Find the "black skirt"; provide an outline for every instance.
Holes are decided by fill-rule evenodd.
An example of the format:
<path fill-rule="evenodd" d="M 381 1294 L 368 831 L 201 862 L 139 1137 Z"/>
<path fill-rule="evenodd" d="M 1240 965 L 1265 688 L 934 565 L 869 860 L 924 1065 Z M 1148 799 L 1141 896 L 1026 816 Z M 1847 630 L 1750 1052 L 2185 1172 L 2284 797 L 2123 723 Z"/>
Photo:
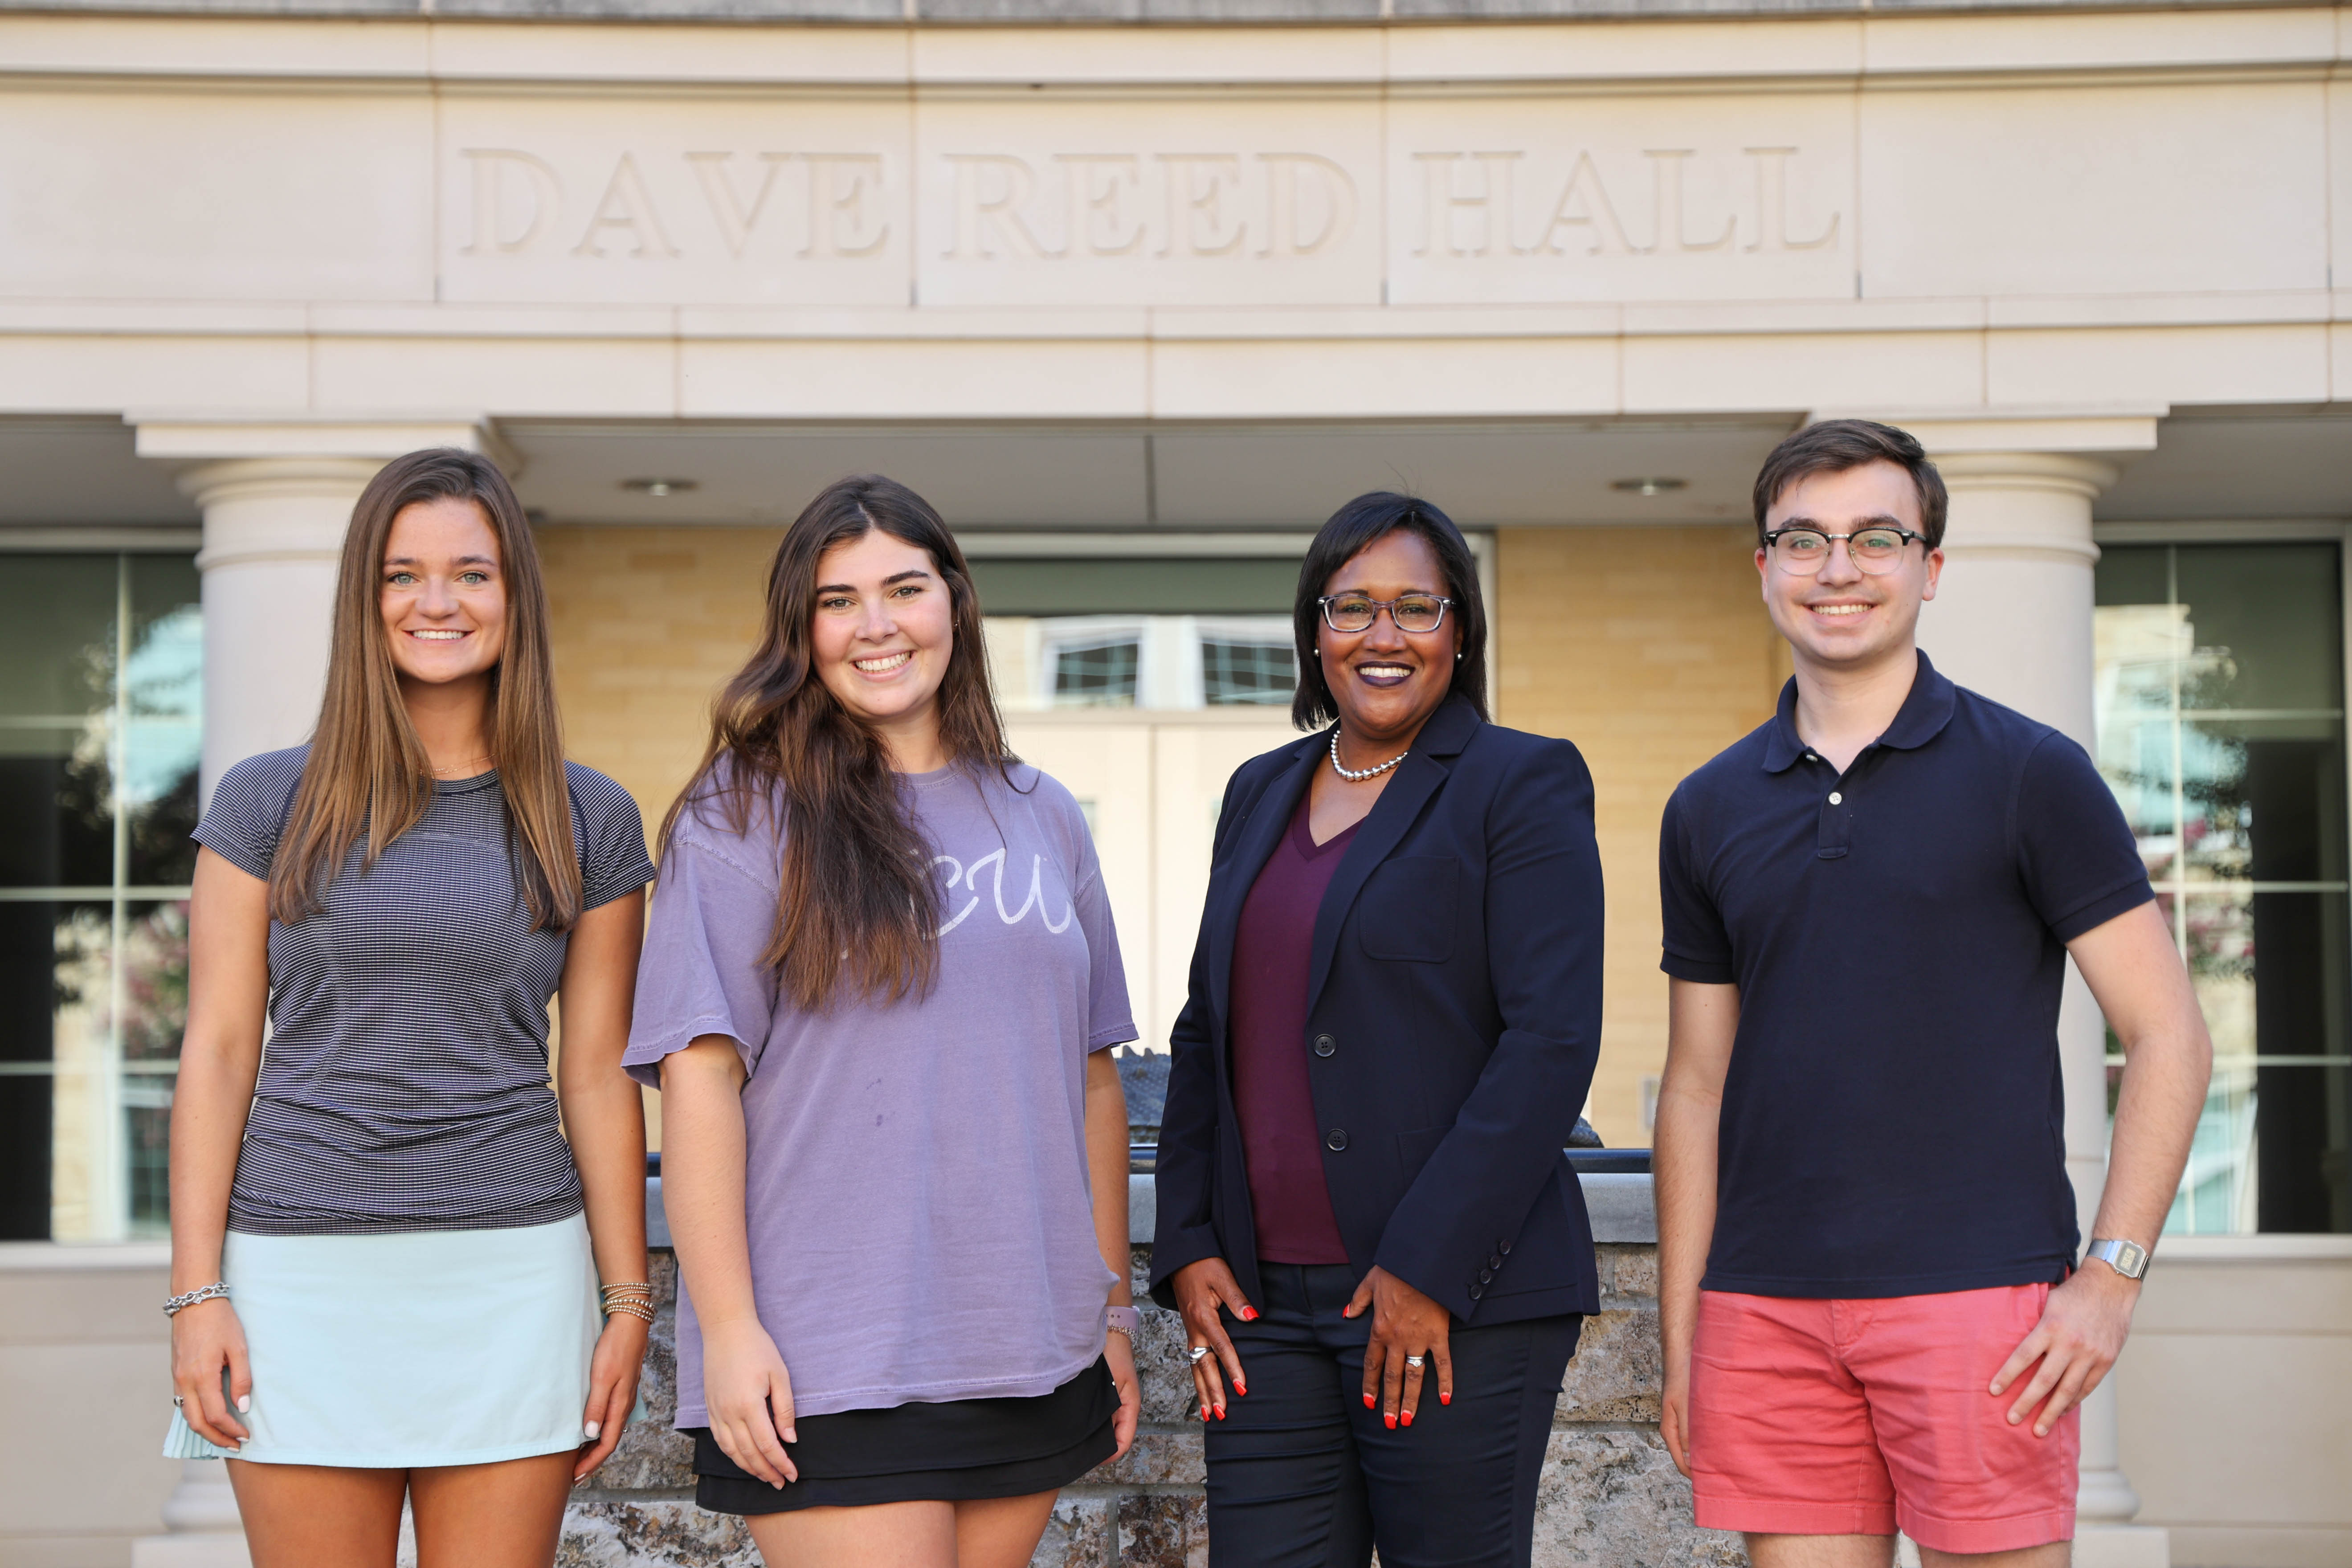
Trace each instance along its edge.
<path fill-rule="evenodd" d="M 1106 1361 L 1100 1360 L 1045 1396 L 985 1398 L 849 1411 L 796 1418 L 797 1441 L 786 1447 L 800 1478 L 780 1490 L 751 1476 L 728 1458 L 707 1427 L 693 1428 L 698 1505 L 714 1512 L 751 1515 L 832 1506 L 852 1507 L 912 1500 L 971 1500 L 1031 1495 L 1067 1486 L 1113 1455 L 1118 1394 Z"/>

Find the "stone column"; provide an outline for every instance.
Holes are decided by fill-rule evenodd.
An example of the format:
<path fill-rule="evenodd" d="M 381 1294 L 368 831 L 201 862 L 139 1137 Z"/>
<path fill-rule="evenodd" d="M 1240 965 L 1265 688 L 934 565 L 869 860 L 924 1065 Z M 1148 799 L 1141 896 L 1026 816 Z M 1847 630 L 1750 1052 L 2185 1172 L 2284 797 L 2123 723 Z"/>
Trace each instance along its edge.
<path fill-rule="evenodd" d="M 2155 445 L 2155 416 L 2045 419 L 2002 417 L 1900 421 L 1929 447 L 1951 493 L 1939 595 L 1922 614 L 1919 640 L 1939 669 L 1960 683 L 2053 726 L 2094 752 L 2094 500 L 2117 476 L 2117 462 Z M 2168 1532 L 2131 1523 L 2140 1501 L 2119 1467 L 2115 1384 L 2111 1378 L 2083 1405 L 2076 1568 L 2166 1568 Z M 2105 1174 L 2105 1027 L 2084 983 L 2070 963 L 2058 1026 L 2065 1094 L 2067 1163 L 2086 1238 Z"/>
<path fill-rule="evenodd" d="M 251 754 L 299 743 L 311 733 L 321 698 L 340 551 L 353 506 L 364 486 L 386 459 L 418 447 L 446 445 L 496 452 L 493 434 L 478 420 L 354 424 L 142 422 L 137 448 L 144 458 L 183 463 L 176 483 L 203 510 L 202 584 L 205 647 L 201 784 L 205 798 L 226 767 Z"/>
<path fill-rule="evenodd" d="M 299 743 L 312 731 L 322 693 L 339 554 L 353 505 L 379 464 L 354 458 L 259 458 L 204 463 L 183 472 L 178 483 L 204 512 L 203 545 L 199 555 L 205 632 L 204 702 L 201 782 L 205 799 L 226 768 L 247 756 Z"/>

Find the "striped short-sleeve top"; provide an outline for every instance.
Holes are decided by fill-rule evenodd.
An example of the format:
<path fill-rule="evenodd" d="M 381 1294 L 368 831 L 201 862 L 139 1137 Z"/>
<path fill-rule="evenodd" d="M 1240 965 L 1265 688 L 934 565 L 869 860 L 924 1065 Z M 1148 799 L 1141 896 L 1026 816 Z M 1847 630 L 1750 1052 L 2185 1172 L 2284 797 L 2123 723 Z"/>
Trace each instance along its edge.
<path fill-rule="evenodd" d="M 566 962 L 568 933 L 536 930 L 513 865 L 503 794 L 493 773 L 439 784 L 425 816 L 364 871 L 360 844 L 325 890 L 322 910 L 289 926 L 272 921 L 268 931 L 269 1033 L 232 1189 L 228 1228 L 245 1233 L 287 1235 L 514 1227 L 551 1223 L 582 1211 L 583 1196 L 549 1079 L 548 1009 Z M 193 837 L 247 873 L 266 879 L 308 755 L 307 746 L 257 755 L 227 770 Z M 572 820 L 586 909 L 643 888 L 654 876 L 635 803 L 608 777 L 566 763 Z"/>

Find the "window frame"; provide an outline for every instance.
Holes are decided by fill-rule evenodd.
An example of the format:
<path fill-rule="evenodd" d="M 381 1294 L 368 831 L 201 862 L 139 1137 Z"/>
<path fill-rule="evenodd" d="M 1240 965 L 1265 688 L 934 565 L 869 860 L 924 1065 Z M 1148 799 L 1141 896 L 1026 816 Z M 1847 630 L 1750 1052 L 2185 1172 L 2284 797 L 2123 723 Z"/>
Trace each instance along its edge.
<path fill-rule="evenodd" d="M 106 885 L 0 888 L 0 902 L 106 905 L 109 912 L 109 984 L 113 994 L 105 1065 L 112 1084 L 101 1091 L 118 1124 L 130 1107 L 126 1078 L 176 1079 L 178 1060 L 125 1063 L 121 1034 L 123 968 L 131 906 L 187 900 L 191 888 L 130 882 L 126 838 L 129 821 L 122 797 L 125 771 L 119 750 L 110 763 L 114 848 L 110 880 Z M 122 671 L 128 661 L 130 558 L 142 555 L 199 556 L 203 531 L 193 527 L 121 525 L 85 527 L 0 527 L 0 556 L 19 555 L 113 557 L 116 568 L 116 747 L 128 740 Z M 59 1240 L 54 1232 L 45 1240 L 6 1244 L 13 1247 L 101 1247 L 114 1252 L 169 1246 L 163 1238 L 132 1234 L 131 1206 L 131 1173 L 127 1163 L 106 1178 L 120 1201 L 110 1203 L 111 1222 L 96 1225 L 90 1236 Z M 60 1075 L 54 1055 L 47 1063 L 0 1063 L 0 1077 L 47 1077 L 54 1085 Z"/>
<path fill-rule="evenodd" d="M 2193 545 L 2330 542 L 2337 546 L 2339 626 L 2346 710 L 2342 733 L 2348 779 L 2352 779 L 2352 520 L 2321 519 L 2246 520 L 2210 519 L 2094 521 L 2093 539 L 2095 545 Z M 2210 1258 L 2325 1257 L 2352 1258 L 2352 1233 L 2254 1232 L 2168 1235 L 2161 1238 L 2161 1249 L 2174 1255 Z M 2352 788 L 2347 788 L 2345 805 L 2347 841 L 2352 843 Z M 2347 952 L 2341 956 L 2352 973 L 2352 921 L 2347 921 Z M 2336 895 L 2352 903 L 2352 891 Z M 2121 1059 L 2110 1057 L 2105 1063 L 2112 1068 Z"/>

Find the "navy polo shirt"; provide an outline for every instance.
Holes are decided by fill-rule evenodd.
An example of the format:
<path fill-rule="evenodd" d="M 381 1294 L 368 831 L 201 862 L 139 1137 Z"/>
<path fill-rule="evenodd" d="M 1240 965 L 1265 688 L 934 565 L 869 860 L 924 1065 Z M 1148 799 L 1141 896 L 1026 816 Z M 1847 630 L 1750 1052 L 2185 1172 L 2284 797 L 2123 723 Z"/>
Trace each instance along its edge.
<path fill-rule="evenodd" d="M 1660 842 L 1665 973 L 1689 982 L 1738 984 L 1741 1010 L 1719 1118 L 1717 1215 L 1703 1289 L 1780 1297 L 1879 1298 L 2059 1280 L 2077 1255 L 2076 1205 L 2066 1176 L 2057 1022 L 2067 942 L 2154 897 L 2131 831 L 2088 755 L 2061 733 L 1948 681 L 1921 654 L 1913 687 L 1895 721 L 1841 773 L 1798 738 L 1792 679 L 1774 718 L 1684 780 L 1666 806 Z"/>

